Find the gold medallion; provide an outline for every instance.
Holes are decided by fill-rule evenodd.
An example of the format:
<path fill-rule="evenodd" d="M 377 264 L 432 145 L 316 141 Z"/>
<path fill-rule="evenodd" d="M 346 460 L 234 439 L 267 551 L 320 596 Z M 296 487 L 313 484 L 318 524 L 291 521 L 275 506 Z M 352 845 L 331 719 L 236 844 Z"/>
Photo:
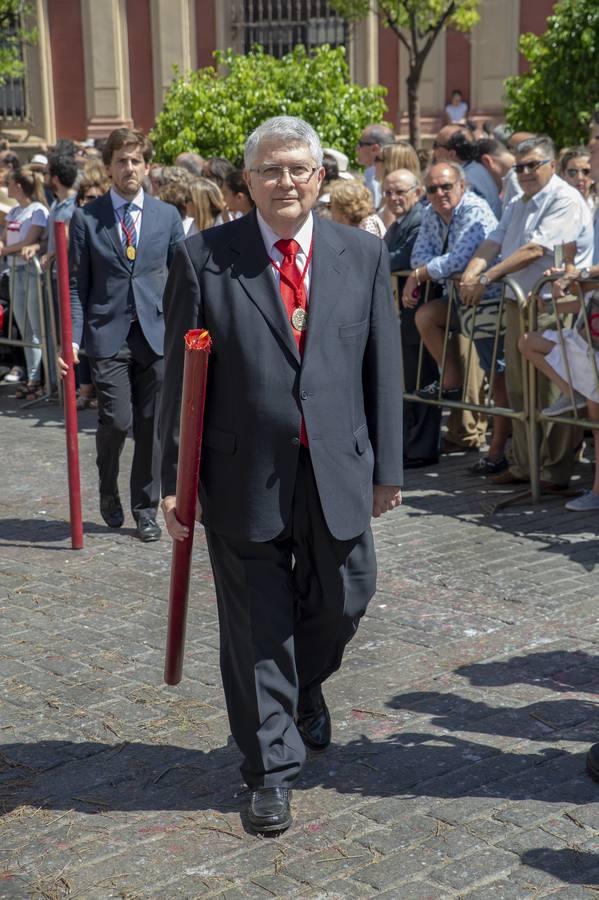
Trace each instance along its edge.
<path fill-rule="evenodd" d="M 133 245 L 129 244 L 126 249 L 126 255 L 129 261 L 134 261 L 136 257 L 136 249 Z"/>
<path fill-rule="evenodd" d="M 304 308 L 298 307 L 292 312 L 291 321 L 294 328 L 298 331 L 302 331 L 306 330 L 308 317 L 307 311 Z"/>

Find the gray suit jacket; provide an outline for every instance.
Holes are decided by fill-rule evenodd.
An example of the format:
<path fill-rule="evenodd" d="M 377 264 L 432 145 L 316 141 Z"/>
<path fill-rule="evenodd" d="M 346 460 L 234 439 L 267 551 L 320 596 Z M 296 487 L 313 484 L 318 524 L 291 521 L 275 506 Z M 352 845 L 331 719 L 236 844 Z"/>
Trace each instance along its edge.
<path fill-rule="evenodd" d="M 137 316 L 145 337 L 154 352 L 159 355 L 163 354 L 164 328 L 162 298 L 168 272 L 176 243 L 184 238 L 180 216 L 174 207 L 145 194 L 137 254 L 133 265 L 126 259 L 116 223 L 110 193 L 75 211 L 71 221 L 69 236 L 70 287 L 73 328 L 73 340 L 80 345 L 84 337 L 86 353 L 95 358 L 108 357 L 118 353 L 128 334 L 131 322 L 130 306 L 133 298 Z"/>
<path fill-rule="evenodd" d="M 207 327 L 214 342 L 208 372 L 200 494 L 205 526 L 228 537 L 260 542 L 276 538 L 290 518 L 298 464 L 300 421 L 304 414 L 312 462 L 325 519 L 333 536 L 344 541 L 365 531 L 371 518 L 373 484 L 402 484 L 402 412 L 399 326 L 392 299 L 387 248 L 381 240 L 364 232 L 315 217 L 308 328 L 303 360 L 299 354 L 254 214 L 189 238 L 178 247 L 165 290 L 165 376 L 161 411 L 163 495 L 175 494 L 179 422 L 185 334 L 189 328 Z"/>

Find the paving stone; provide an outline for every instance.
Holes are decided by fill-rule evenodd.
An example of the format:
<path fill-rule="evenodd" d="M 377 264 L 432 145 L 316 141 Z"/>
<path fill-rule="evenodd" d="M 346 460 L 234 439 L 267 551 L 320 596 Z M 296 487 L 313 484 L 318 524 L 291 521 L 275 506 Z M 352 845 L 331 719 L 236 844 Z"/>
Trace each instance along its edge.
<path fill-rule="evenodd" d="M 599 815 L 596 787 L 583 772 L 586 745 L 596 739 L 599 672 L 596 570 L 599 546 L 593 519 L 572 514 L 545 497 L 537 509 L 518 505 L 491 517 L 481 507 L 498 493 L 481 480 L 463 477 L 464 457 L 447 457 L 431 472 L 409 471 L 403 508 L 375 522 L 380 589 L 348 650 L 345 665 L 326 687 L 334 724 L 334 743 L 326 755 L 310 758 L 294 796 L 294 827 L 275 841 L 256 839 L 244 830 L 246 795 L 241 785 L 237 751 L 229 735 L 219 671 L 217 614 L 204 534 L 196 534 L 183 682 L 175 688 L 163 686 L 162 673 L 171 549 L 166 539 L 146 547 L 133 537 L 130 516 L 118 534 L 105 529 L 97 508 L 93 413 L 80 416 L 81 471 L 86 529 L 84 550 L 70 549 L 64 471 L 64 435 L 58 408 L 45 405 L 23 412 L 0 386 L 2 448 L 14 462 L 0 498 L 0 874 L 0 898 L 67 895 L 62 872 L 73 896 L 95 898 L 292 897 L 320 900 L 371 897 L 417 900 L 445 898 L 586 897 L 597 883 Z M 22 447 L 42 448 L 35 466 Z M 125 442 L 123 473 L 131 462 L 131 442 Z M 591 467 L 580 465 L 576 470 L 586 484 Z"/>

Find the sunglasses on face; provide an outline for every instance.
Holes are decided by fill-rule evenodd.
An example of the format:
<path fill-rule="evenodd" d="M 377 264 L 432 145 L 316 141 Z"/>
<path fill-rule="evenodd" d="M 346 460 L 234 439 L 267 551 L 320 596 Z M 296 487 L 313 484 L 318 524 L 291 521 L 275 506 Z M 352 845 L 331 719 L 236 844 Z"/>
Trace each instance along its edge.
<path fill-rule="evenodd" d="M 434 195 L 438 192 L 447 193 L 451 191 L 454 186 L 455 186 L 456 182 L 455 181 L 450 183 L 449 182 L 436 185 L 426 185 L 426 193 L 429 195 Z"/>
<path fill-rule="evenodd" d="M 569 178 L 575 178 L 580 175 L 587 177 L 590 175 L 592 169 L 584 167 L 586 168 L 575 169 L 573 168 L 566 169 L 566 173 Z"/>
<path fill-rule="evenodd" d="M 537 170 L 541 166 L 551 162 L 553 160 L 546 159 L 544 160 L 538 160 L 527 162 L 521 163 L 517 163 L 513 166 L 513 170 L 518 174 L 521 174 L 525 172 L 533 172 Z"/>

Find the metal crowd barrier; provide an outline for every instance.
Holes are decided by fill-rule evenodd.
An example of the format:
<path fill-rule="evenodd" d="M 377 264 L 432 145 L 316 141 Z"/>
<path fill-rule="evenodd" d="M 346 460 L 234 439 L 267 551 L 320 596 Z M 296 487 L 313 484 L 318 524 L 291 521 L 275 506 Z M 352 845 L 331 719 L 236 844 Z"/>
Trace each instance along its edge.
<path fill-rule="evenodd" d="M 508 276 L 495 283 L 502 285 L 501 293 L 496 300 L 498 308 L 494 333 L 487 335 L 493 338 L 493 348 L 487 397 L 485 404 L 466 402 L 464 398 L 473 357 L 477 352 L 475 345 L 476 323 L 485 305 L 464 308 L 471 310 L 468 334 L 464 335 L 468 342 L 466 370 L 464 374 L 461 400 L 453 401 L 442 399 L 440 390 L 437 398 L 424 398 L 415 393 L 404 392 L 403 396 L 406 401 L 475 412 L 490 416 L 499 416 L 521 421 L 526 425 L 530 443 L 533 437 L 532 429 L 528 427 L 531 419 L 530 409 L 529 368 L 527 361 L 522 356 L 522 379 L 524 387 L 524 404 L 522 410 L 496 406 L 493 402 L 493 392 L 499 343 L 504 327 L 504 310 L 507 303 L 516 303 L 519 315 L 520 334 L 525 334 L 528 304 L 521 287 Z M 459 303 L 459 286 L 460 275 L 456 273 L 450 281 L 443 348 L 442 363 L 439 369 L 439 382 L 441 386 L 451 330 L 451 314 L 455 299 Z M 391 273 L 395 300 L 399 312 L 403 310 L 399 289 L 399 280 L 410 275 L 410 270 Z M 534 501 L 538 500 L 540 487 L 538 464 L 534 472 L 531 464 L 531 491 Z M 421 378 L 424 344 L 420 340 L 415 392 L 422 388 Z M 424 302 L 429 302 L 432 282 L 426 282 Z M 511 497 L 494 505 L 495 510 L 517 498 Z M 532 457 L 535 449 L 531 443 L 528 450 Z M 508 288 L 514 296 L 507 296 Z"/>
<path fill-rule="evenodd" d="M 0 337 L 0 345 L 18 347 L 26 347 L 40 349 L 42 354 L 43 376 L 43 396 L 27 402 L 22 407 L 28 407 L 40 402 L 49 400 L 52 396 L 52 385 L 50 360 L 58 347 L 57 336 L 57 326 L 52 298 L 51 272 L 43 272 L 38 258 L 34 256 L 25 266 L 25 320 L 29 320 L 27 314 L 31 304 L 37 304 L 40 324 L 39 344 L 27 339 L 27 334 L 22 334 L 20 339 L 12 337 L 14 320 L 14 281 L 16 265 L 16 259 L 10 259 L 9 276 L 9 297 L 7 338 Z M 61 386 L 58 378 L 57 388 L 60 400 L 61 394 Z"/>
<path fill-rule="evenodd" d="M 579 301 L 579 313 L 574 314 L 577 320 L 580 313 L 588 348 L 589 367 L 593 375 L 596 389 L 599 393 L 599 371 L 592 341 L 592 327 L 585 302 L 585 294 L 579 281 L 574 281 L 570 287 L 572 293 L 561 300 L 552 301 L 548 306 L 550 311 L 552 306 L 556 314 L 556 321 L 559 343 L 562 350 L 569 392 L 573 407 L 572 415 L 548 416 L 544 414 L 537 400 L 538 371 L 530 362 L 528 385 L 529 397 L 528 402 L 531 413 L 528 424 L 529 430 L 529 445 L 531 449 L 530 470 L 536 472 L 538 481 L 540 468 L 539 451 L 539 430 L 543 423 L 550 423 L 593 430 L 599 429 L 599 421 L 583 418 L 579 414 L 574 398 L 575 391 L 563 335 L 564 325 L 559 306 L 571 301 L 573 297 Z M 557 280 L 561 275 L 543 276 L 535 285 L 530 295 L 528 314 L 530 332 L 538 330 L 537 322 L 539 309 L 539 298 L 543 287 Z M 599 290 L 599 280 L 584 282 L 589 285 L 585 293 Z M 539 497 L 533 495 L 533 501 Z"/>

